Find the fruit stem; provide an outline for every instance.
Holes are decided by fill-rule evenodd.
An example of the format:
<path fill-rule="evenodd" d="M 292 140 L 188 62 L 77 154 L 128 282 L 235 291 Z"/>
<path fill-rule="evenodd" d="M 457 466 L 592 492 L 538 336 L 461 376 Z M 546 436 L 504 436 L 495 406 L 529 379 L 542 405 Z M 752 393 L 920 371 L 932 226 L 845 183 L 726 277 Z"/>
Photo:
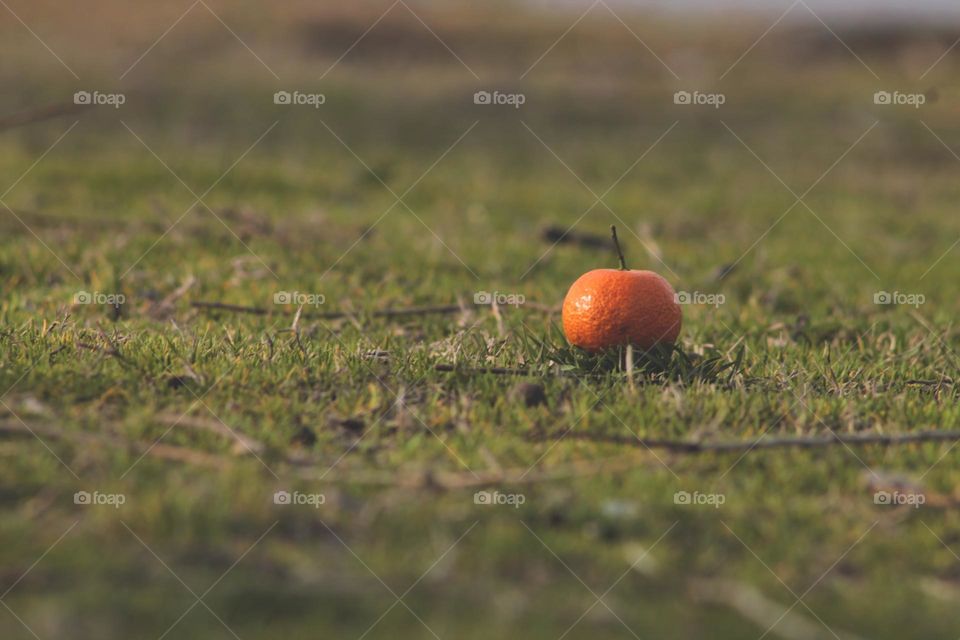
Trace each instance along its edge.
<path fill-rule="evenodd" d="M 616 226 L 611 224 L 611 229 L 612 239 L 619 258 L 620 270 L 628 270 L 627 265 L 626 267 L 624 256 L 619 243 L 617 235 Z"/>

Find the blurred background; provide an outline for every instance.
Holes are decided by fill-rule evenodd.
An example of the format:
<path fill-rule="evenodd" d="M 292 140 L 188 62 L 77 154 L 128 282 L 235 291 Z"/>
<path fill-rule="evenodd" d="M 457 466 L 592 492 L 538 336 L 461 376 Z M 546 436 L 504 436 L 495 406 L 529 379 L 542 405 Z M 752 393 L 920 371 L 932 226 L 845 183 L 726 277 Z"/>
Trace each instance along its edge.
<path fill-rule="evenodd" d="M 191 195 L 157 158 L 178 174 L 198 170 L 197 196 L 247 150 L 247 155 L 204 200 L 227 217 L 252 213 L 313 221 L 345 215 L 362 227 L 373 224 L 396 196 L 424 175 L 407 199 L 429 229 L 418 247 L 455 269 L 522 288 L 536 285 L 523 277 L 532 260 L 515 270 L 507 265 L 529 253 L 525 242 L 553 228 L 600 232 L 626 215 L 648 249 L 683 255 L 675 273 L 698 278 L 719 266 L 784 248 L 814 258 L 826 250 L 840 269 L 882 281 L 923 275 L 930 263 L 912 265 L 895 256 L 903 247 L 887 233 L 905 224 L 902 205 L 909 206 L 916 249 L 942 255 L 954 240 L 941 232 L 940 189 L 951 190 L 955 143 L 956 45 L 960 30 L 946 2 L 810 2 L 655 3 L 404 3 L 366 2 L 334 7 L 296 1 L 269 8 L 254 2 L 155 3 L 135 11 L 123 3 L 100 2 L 78 6 L 10 2 L 4 11 L 4 105 L 13 123 L 43 115 L 82 91 L 124 95 L 122 108 L 96 108 L 61 117 L 62 130 L 52 125 L 16 129 L 5 135 L 7 170 L 16 177 L 75 120 L 79 122 L 35 172 L 5 198 L 9 205 L 73 216 L 94 213 L 76 200 L 78 192 L 111 180 L 119 166 L 135 164 L 143 180 L 87 193 L 102 218 L 147 219 L 162 227 L 192 203 Z M 117 233 L 148 255 L 136 267 L 164 264 L 165 256 L 148 249 L 157 237 L 151 232 L 130 237 Z M 503 262 L 464 238 L 502 231 Z M 273 103 L 277 91 L 323 96 L 322 108 Z M 522 106 L 474 104 L 477 91 L 524 95 Z M 269 233 L 251 238 L 254 254 L 286 253 Z M 581 255 L 551 256 L 564 277 L 575 274 Z M 790 204 L 817 180 L 801 205 L 764 235 Z M 52 173 L 54 187 L 29 193 L 25 186 Z M 379 244 L 404 216 L 385 216 Z M 582 212 L 623 175 L 622 179 L 588 217 Z M 360 247 L 340 267 L 355 267 L 368 258 Z M 351 189 L 359 181 L 385 182 L 391 189 Z M 692 104 L 677 104 L 677 91 L 692 95 Z M 877 103 L 876 92 L 890 93 L 893 104 Z M 710 252 L 691 250 L 710 235 Z M 835 290 L 831 303 L 857 298 Z M 527 289 L 527 293 L 554 296 L 563 291 Z M 40 264 L 59 265 L 41 249 Z"/>

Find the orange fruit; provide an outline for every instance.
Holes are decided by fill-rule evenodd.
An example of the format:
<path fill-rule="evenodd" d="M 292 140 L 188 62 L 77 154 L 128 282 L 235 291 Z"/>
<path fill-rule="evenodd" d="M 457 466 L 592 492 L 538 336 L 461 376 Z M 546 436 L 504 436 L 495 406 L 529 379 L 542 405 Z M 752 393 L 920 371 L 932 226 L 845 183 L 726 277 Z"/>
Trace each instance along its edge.
<path fill-rule="evenodd" d="M 595 269 L 584 274 L 573 283 L 565 297 L 562 309 L 562 321 L 564 333 L 571 344 L 592 352 L 604 350 L 612 347 L 632 345 L 647 350 L 658 344 L 673 344 L 677 338 L 681 327 L 682 315 L 672 287 L 663 277 L 652 271 L 617 269 Z"/>

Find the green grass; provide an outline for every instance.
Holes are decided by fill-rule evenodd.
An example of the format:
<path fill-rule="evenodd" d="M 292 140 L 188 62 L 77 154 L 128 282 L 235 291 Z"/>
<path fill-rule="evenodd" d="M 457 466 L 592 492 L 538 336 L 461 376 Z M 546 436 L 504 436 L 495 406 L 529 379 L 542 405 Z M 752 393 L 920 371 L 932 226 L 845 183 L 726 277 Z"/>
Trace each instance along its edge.
<path fill-rule="evenodd" d="M 835 40 L 816 62 L 780 51 L 777 42 L 803 42 L 801 35 L 777 30 L 714 88 L 728 96 L 722 109 L 675 106 L 672 91 L 694 87 L 691 55 L 716 78 L 767 28 L 631 24 L 685 79 L 678 84 L 617 21 L 599 9 L 521 81 L 517 79 L 577 16 L 519 13 L 509 25 L 477 9 L 433 13 L 420 14 L 483 79 L 478 82 L 407 13 L 390 18 L 321 82 L 316 79 L 383 9 L 342 24 L 324 14 L 257 21 L 224 11 L 223 16 L 283 79 L 278 82 L 214 21 L 198 23 L 162 43 L 123 84 L 115 79 L 177 16 L 162 15 L 119 57 L 110 48 L 84 50 L 54 17 L 32 16 L 58 50 L 76 54 L 79 84 L 27 36 L 1 45 L 21 66 L 6 79 L 8 111 L 66 99 L 78 88 L 126 91 L 127 104 L 0 132 L 0 170 L 12 186 L 0 211 L 0 505 L 1 637 L 147 638 L 168 637 L 431 637 L 536 637 L 744 638 L 769 637 L 956 638 L 960 570 L 960 474 L 952 442 L 716 452 L 651 451 L 632 439 L 702 441 L 959 429 L 956 315 L 960 283 L 955 243 L 959 163 L 942 144 L 960 150 L 951 55 L 927 78 L 942 97 L 919 110 L 875 106 L 873 91 L 918 84 L 901 57 L 878 50 L 861 53 L 880 83 Z M 631 381 L 618 354 L 590 357 L 565 345 L 555 309 L 577 275 L 617 263 L 613 250 L 542 240 L 550 225 L 605 237 L 615 223 L 631 267 L 657 270 L 679 291 L 724 296 L 722 305 L 687 304 L 678 348 L 642 356 Z M 927 499 L 920 508 L 875 505 L 874 492 L 905 476 Z M 321 110 L 273 105 L 274 90 L 316 88 L 328 97 Z M 528 99 L 520 110 L 473 105 L 474 90 L 523 91 Z M 305 45 L 314 20 L 347 39 L 337 53 Z M 481 291 L 523 295 L 527 303 L 495 313 L 472 300 Z M 461 303 L 463 312 L 383 318 L 376 310 Z M 77 490 L 124 496 L 120 507 L 75 505 Z M 276 505 L 275 491 L 324 494 L 323 505 Z M 920 306 L 873 304 L 879 290 L 925 296 Z M 324 297 L 317 307 L 273 304 L 283 290 Z M 266 316 L 196 308 L 198 300 L 259 307 Z M 477 490 L 523 497 L 521 506 L 475 504 Z M 125 297 L 122 306 L 73 304 L 80 291 Z M 681 491 L 723 497 L 720 506 L 676 504 Z M 227 40 L 198 58 L 199 32 Z M 523 382 L 542 386 L 544 402 L 524 402 Z"/>

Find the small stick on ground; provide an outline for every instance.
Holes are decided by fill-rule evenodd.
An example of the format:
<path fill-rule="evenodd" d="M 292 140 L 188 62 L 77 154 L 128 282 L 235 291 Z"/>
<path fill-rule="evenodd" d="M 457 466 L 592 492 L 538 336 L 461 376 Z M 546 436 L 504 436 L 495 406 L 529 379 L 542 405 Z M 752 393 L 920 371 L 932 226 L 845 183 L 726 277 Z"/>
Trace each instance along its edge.
<path fill-rule="evenodd" d="M 158 458 L 213 468 L 225 468 L 229 460 L 220 456 L 188 448 L 160 443 L 141 442 L 126 440 L 114 435 L 96 434 L 88 432 L 70 432 L 52 426 L 34 425 L 28 428 L 23 422 L 0 422 L 0 436 L 38 437 L 47 440 L 56 440 L 76 444 L 85 445 L 91 448 L 106 447 L 124 448 L 136 453 Z"/>
<path fill-rule="evenodd" d="M 188 292 L 197 282 L 197 280 L 193 275 L 189 275 L 178 288 L 169 294 L 154 306 L 157 309 L 172 309 L 175 302 Z"/>
<path fill-rule="evenodd" d="M 179 415 L 172 413 L 163 413 L 155 416 L 154 420 L 170 427 L 178 426 L 211 432 L 233 443 L 231 452 L 236 455 L 255 454 L 263 452 L 265 448 L 262 443 L 232 429 L 218 419 L 206 419 L 193 416 Z"/>
<path fill-rule="evenodd" d="M 544 241 L 554 244 L 571 244 L 590 249 L 606 249 L 609 247 L 607 238 L 602 235 L 585 232 L 580 232 L 557 225 L 552 225 L 542 230 L 541 237 Z"/>
<path fill-rule="evenodd" d="M 769 598 L 760 590 L 746 582 L 720 578 L 704 578 L 691 581 L 690 586 L 693 597 L 699 602 L 723 605 L 731 609 L 760 628 L 772 629 L 777 626 L 776 634 L 786 640 L 810 640 L 835 638 L 845 640 L 860 640 L 861 637 L 844 631 L 826 630 L 817 623 L 818 618 L 811 618 L 791 608 L 784 611 L 781 603 Z"/>
<path fill-rule="evenodd" d="M 373 311 L 368 314 L 374 317 L 387 317 L 387 318 L 436 314 L 452 314 L 461 313 L 463 309 L 458 305 L 436 305 L 434 306 L 426 306 L 382 309 Z M 195 308 L 259 315 L 268 315 L 276 311 L 264 308 L 209 301 L 194 301 L 190 305 Z M 303 319 L 318 319 L 325 320 L 348 319 L 351 314 L 344 312 L 315 312 L 302 314 Z M 529 302 L 522 305 L 526 308 L 547 313 L 555 313 L 559 311 L 559 307 Z"/>
<path fill-rule="evenodd" d="M 438 363 L 434 365 L 434 370 L 438 372 L 455 373 L 467 375 L 482 375 L 487 374 L 509 376 L 544 378 L 555 377 L 576 379 L 576 380 L 609 378 L 612 374 L 587 372 L 579 373 L 554 369 L 547 371 L 536 371 L 528 369 L 497 367 L 461 367 L 448 363 Z"/>
<path fill-rule="evenodd" d="M 642 438 L 626 436 L 597 436 L 584 433 L 568 433 L 565 437 L 569 439 L 589 440 L 593 442 L 637 446 L 651 449 L 656 448 L 664 449 L 685 453 L 732 452 L 784 448 L 812 448 L 832 446 L 837 444 L 854 445 L 875 445 L 889 446 L 927 442 L 960 441 L 960 431 L 927 430 L 907 433 L 891 434 L 865 433 L 798 437 L 764 438 L 707 442 Z"/>
<path fill-rule="evenodd" d="M 65 115 L 79 112 L 93 106 L 70 103 L 60 103 L 52 105 L 31 109 L 15 113 L 0 117 L 0 131 L 8 130 L 16 127 Z"/>
<path fill-rule="evenodd" d="M 439 363 L 434 366 L 434 370 L 440 372 L 450 372 L 465 373 L 474 375 L 481 374 L 489 374 L 511 376 L 528 376 L 533 374 L 529 370 L 523 369 L 514 369 L 499 367 L 467 368 L 459 368 L 451 364 Z"/>

